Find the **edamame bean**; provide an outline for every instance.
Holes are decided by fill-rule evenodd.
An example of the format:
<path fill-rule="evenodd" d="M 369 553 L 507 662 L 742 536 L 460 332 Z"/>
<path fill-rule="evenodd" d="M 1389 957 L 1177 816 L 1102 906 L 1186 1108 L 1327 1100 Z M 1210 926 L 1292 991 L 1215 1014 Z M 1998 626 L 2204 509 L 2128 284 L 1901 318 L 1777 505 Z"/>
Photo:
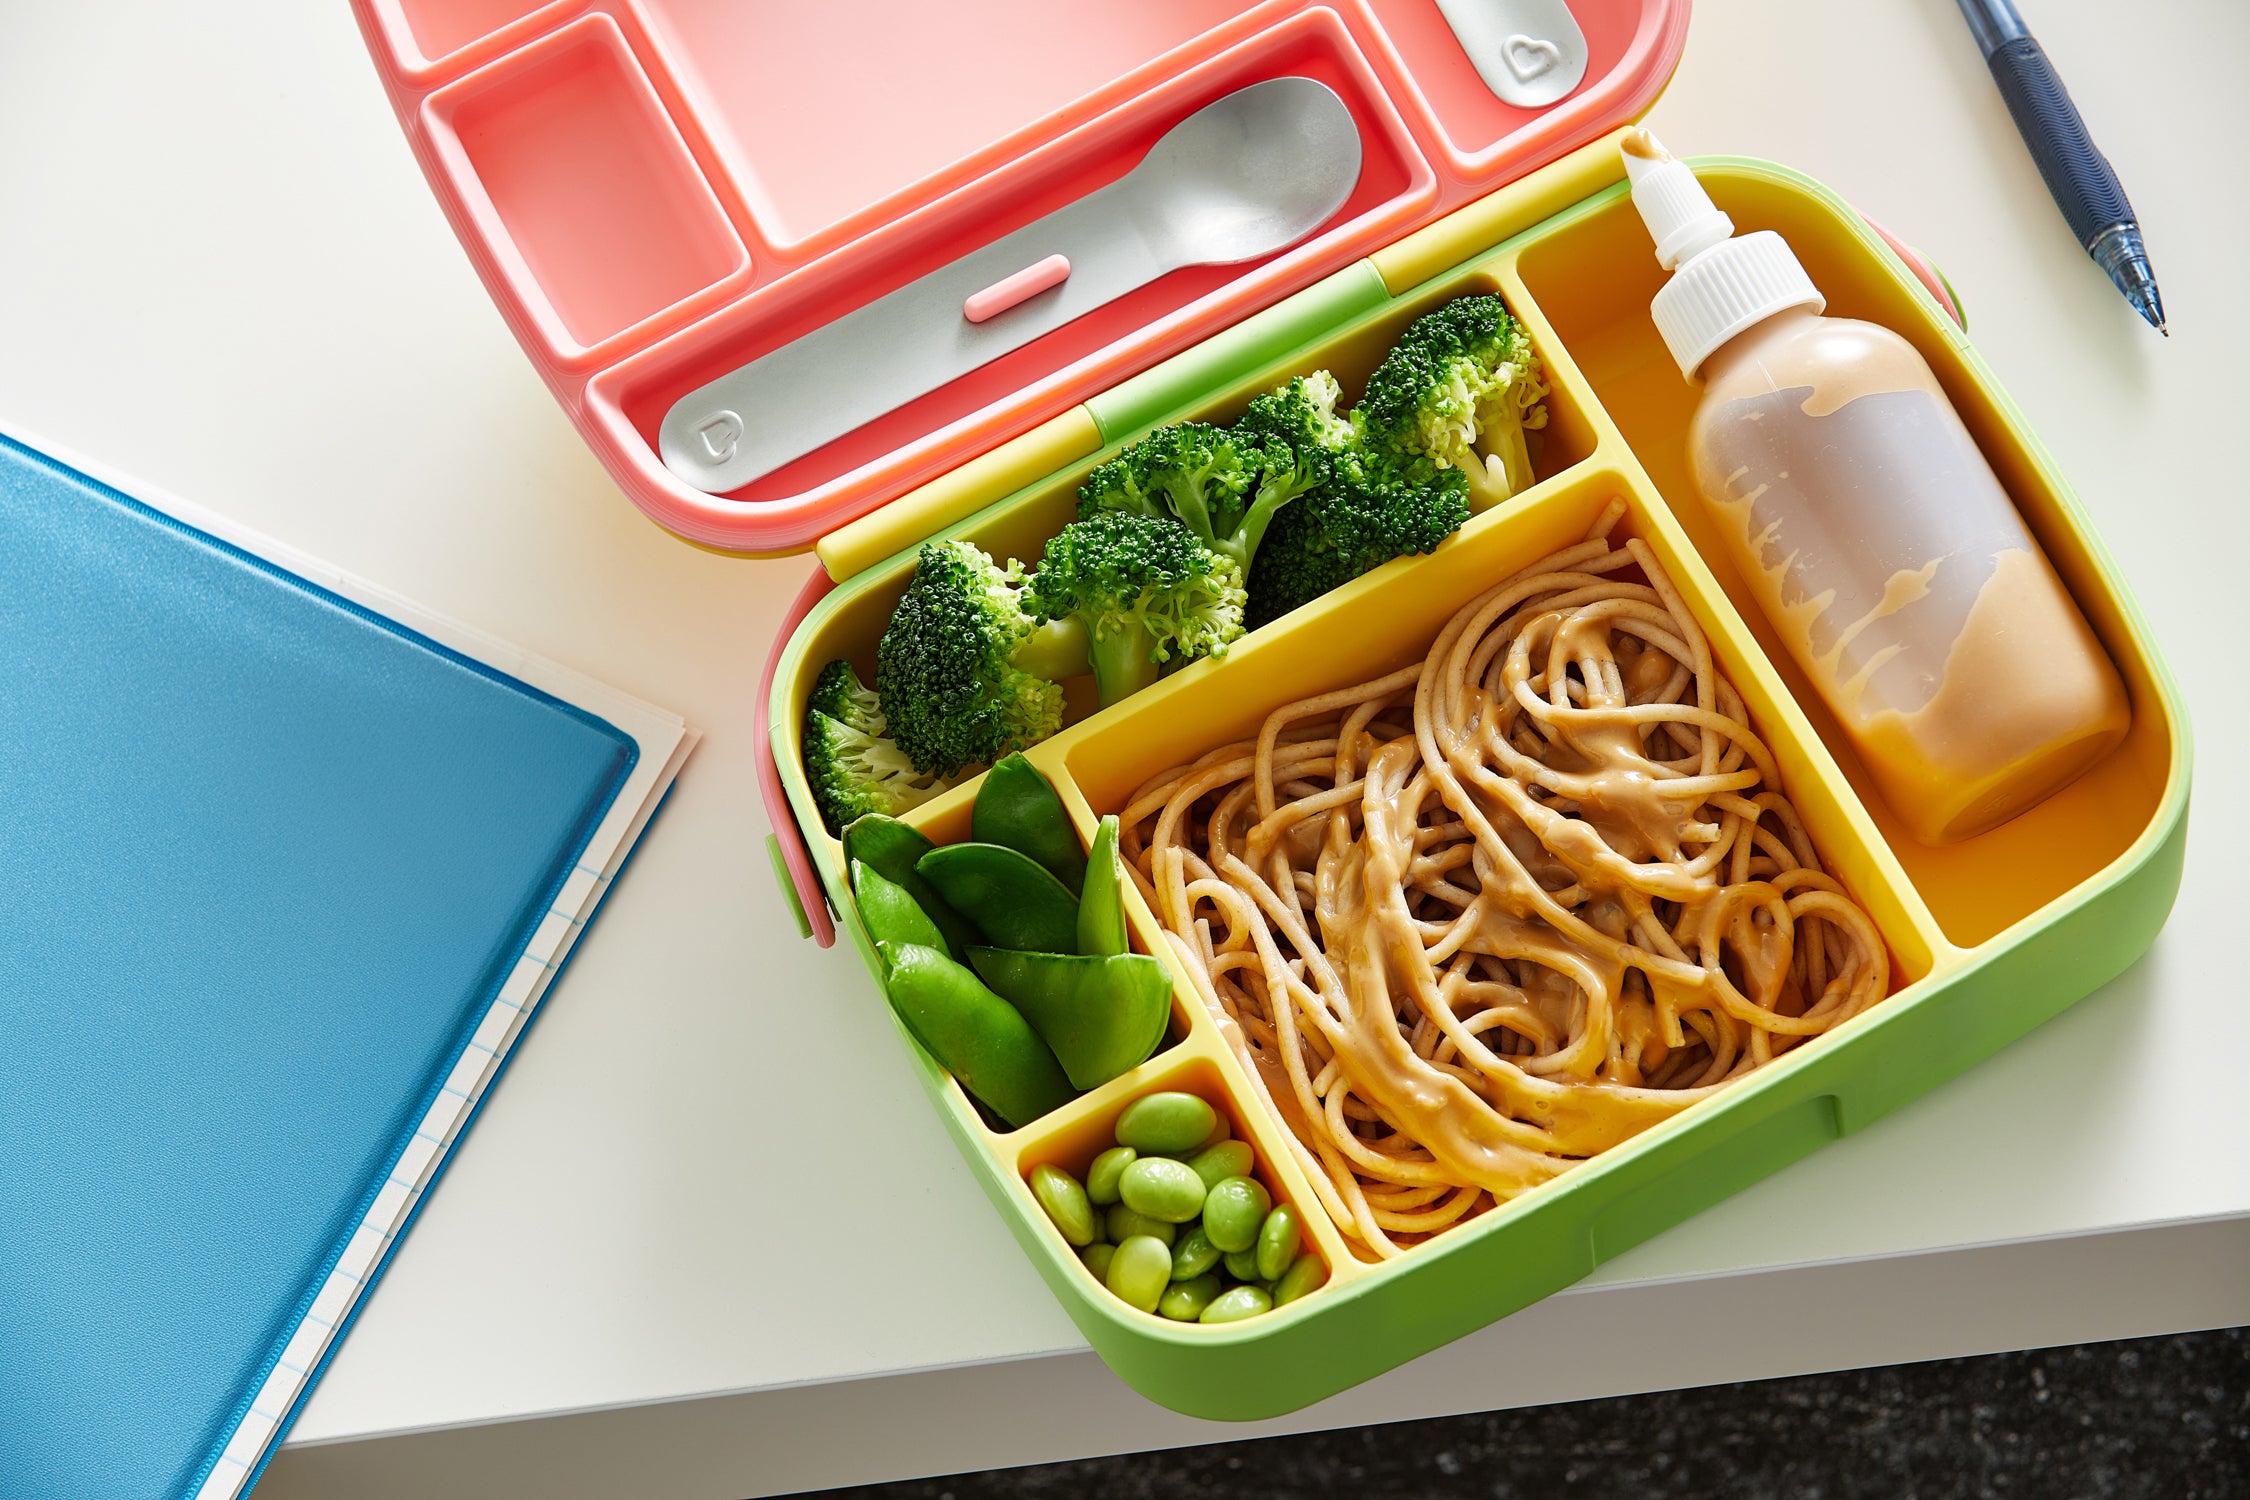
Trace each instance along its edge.
<path fill-rule="evenodd" d="M 1107 1209 L 1105 1224 L 1108 1240 L 1121 1245 L 1128 1238 L 1143 1235 L 1160 1239 L 1169 1248 L 1173 1244 L 1178 1233 L 1177 1226 L 1171 1222 L 1157 1219 L 1139 1213 L 1120 1202 Z"/>
<path fill-rule="evenodd" d="M 1262 1184 L 1247 1176 L 1235 1176 L 1224 1179 L 1210 1189 L 1203 1211 L 1204 1227 L 1213 1244 L 1227 1252 L 1249 1250 L 1255 1243 L 1260 1229 L 1271 1206 L 1270 1196 Z"/>
<path fill-rule="evenodd" d="M 1103 1152 L 1095 1158 L 1089 1169 L 1086 1188 L 1091 1204 L 1107 1207 L 1120 1201 L 1118 1183 L 1123 1171 L 1138 1158 L 1138 1153 L 1131 1147 L 1119 1146 Z"/>
<path fill-rule="evenodd" d="M 1175 1281 L 1163 1294 L 1156 1309 L 1161 1316 L 1179 1321 L 1196 1321 L 1207 1307 L 1222 1294 L 1222 1284 L 1216 1275 L 1207 1274 L 1184 1281 Z"/>
<path fill-rule="evenodd" d="M 1229 1177 L 1248 1176 L 1254 1163 L 1253 1149 L 1245 1142 L 1229 1140 L 1199 1151 L 1187 1163 L 1203 1181 L 1206 1191 Z"/>
<path fill-rule="evenodd" d="M 1171 1254 L 1167 1243 L 1151 1235 L 1135 1235 L 1119 1244 L 1109 1266 L 1105 1282 L 1107 1289 L 1129 1304 L 1143 1311 L 1153 1311 L 1170 1284 Z"/>
<path fill-rule="evenodd" d="M 1257 1280 L 1255 1250 L 1248 1250 L 1224 1253 L 1223 1261 L 1226 1271 L 1234 1280 L 1245 1283 L 1253 1283 Z"/>
<path fill-rule="evenodd" d="M 1219 1264 L 1221 1253 L 1209 1240 L 1201 1225 L 1188 1227 L 1175 1243 L 1173 1251 L 1173 1280 L 1180 1281 L 1195 1278 L 1210 1272 Z"/>
<path fill-rule="evenodd" d="M 1254 1286 L 1238 1286 L 1226 1292 L 1207 1305 L 1200 1315 L 1199 1321 L 1206 1324 L 1226 1323 L 1260 1315 L 1271 1310 L 1272 1302 L 1266 1291 Z"/>
<path fill-rule="evenodd" d="M 1225 1116 L 1214 1111 L 1215 1118 L 1213 1126 L 1195 1148 L 1197 1152 L 1207 1150 L 1228 1140 L 1231 1136 L 1231 1125 Z"/>
<path fill-rule="evenodd" d="M 1325 1283 L 1328 1273 L 1326 1265 L 1315 1256 L 1308 1253 L 1300 1255 L 1279 1280 L 1273 1291 L 1273 1305 L 1279 1308 L 1315 1290 Z"/>
<path fill-rule="evenodd" d="M 1094 1242 L 1079 1252 L 1080 1259 L 1097 1281 L 1106 1284 L 1107 1274 L 1116 1250 L 1115 1246 L 1105 1242 Z"/>
<path fill-rule="evenodd" d="M 1147 1095 L 1128 1106 L 1119 1117 L 1114 1134 L 1119 1144 L 1129 1146 L 1144 1154 L 1180 1154 L 1194 1151 L 1210 1133 L 1217 1119 L 1216 1112 L 1206 1101 L 1190 1093 L 1167 1091 Z"/>
<path fill-rule="evenodd" d="M 1259 1281 L 1275 1282 L 1293 1266 L 1301 1246 L 1302 1227 L 1296 1210 L 1289 1204 L 1276 1205 L 1264 1218 L 1254 1245 Z"/>
<path fill-rule="evenodd" d="M 1088 1246 L 1096 1237 L 1096 1223 L 1093 1209 L 1083 1188 L 1068 1172 L 1050 1163 L 1042 1163 L 1030 1173 L 1030 1185 L 1036 1199 L 1069 1244 L 1075 1247 Z"/>
<path fill-rule="evenodd" d="M 1186 1164 L 1164 1157 L 1143 1157 L 1129 1165 L 1120 1178 L 1119 1189 L 1123 1204 L 1138 1213 L 1174 1224 L 1190 1221 L 1202 1212 L 1207 1191 L 1199 1175 Z"/>

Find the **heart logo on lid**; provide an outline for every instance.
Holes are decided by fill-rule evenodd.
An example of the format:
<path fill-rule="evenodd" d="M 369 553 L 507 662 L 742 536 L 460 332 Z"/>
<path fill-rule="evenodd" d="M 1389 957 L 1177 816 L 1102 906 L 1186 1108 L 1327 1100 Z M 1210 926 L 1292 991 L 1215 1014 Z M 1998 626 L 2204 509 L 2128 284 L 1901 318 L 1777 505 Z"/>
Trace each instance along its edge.
<path fill-rule="evenodd" d="M 711 462 L 723 463 L 732 457 L 743 431 L 741 420 L 733 412 L 721 411 L 695 430 Z"/>
<path fill-rule="evenodd" d="M 1502 58 L 1518 80 L 1528 82 L 1550 71 L 1560 63 L 1563 52 L 1554 42 L 1518 33 L 1507 37 L 1502 44 Z"/>

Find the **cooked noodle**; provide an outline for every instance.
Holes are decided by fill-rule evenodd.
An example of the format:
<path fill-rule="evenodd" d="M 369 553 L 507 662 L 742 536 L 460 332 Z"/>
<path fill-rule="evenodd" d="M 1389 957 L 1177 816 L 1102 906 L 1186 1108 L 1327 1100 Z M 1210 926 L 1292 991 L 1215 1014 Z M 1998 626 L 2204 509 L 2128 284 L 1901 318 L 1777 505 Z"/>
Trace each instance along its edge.
<path fill-rule="evenodd" d="M 1888 956 L 1874 924 L 1821 865 L 1765 747 L 1671 582 L 1641 541 L 1609 542 L 1623 507 L 1614 503 L 1583 541 L 1496 585 L 1452 617 L 1421 664 L 1275 710 L 1256 738 L 1221 747 L 1144 785 L 1122 815 L 1126 860 L 1233 1048 L 1294 1139 L 1300 1161 L 1337 1225 L 1384 1257 L 1547 1180 L 1882 999 L 1889 987 Z"/>

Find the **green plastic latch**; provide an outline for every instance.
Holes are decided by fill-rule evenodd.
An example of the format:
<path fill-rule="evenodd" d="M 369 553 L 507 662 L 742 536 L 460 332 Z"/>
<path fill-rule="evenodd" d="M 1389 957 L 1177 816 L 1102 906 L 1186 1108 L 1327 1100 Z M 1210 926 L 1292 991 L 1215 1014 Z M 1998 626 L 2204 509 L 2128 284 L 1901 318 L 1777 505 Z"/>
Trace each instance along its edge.
<path fill-rule="evenodd" d="M 1277 362 L 1345 321 L 1390 301 L 1389 290 L 1372 262 L 1363 259 L 1085 402 L 1106 444 L 1114 444 L 1159 424 L 1211 392 L 1237 381 L 1254 369 Z"/>
<path fill-rule="evenodd" d="M 813 929 L 801 901 L 777 835 L 769 833 L 766 840 L 772 871 L 788 908 L 794 917 L 799 928 L 801 937 L 809 939 L 813 936 Z"/>

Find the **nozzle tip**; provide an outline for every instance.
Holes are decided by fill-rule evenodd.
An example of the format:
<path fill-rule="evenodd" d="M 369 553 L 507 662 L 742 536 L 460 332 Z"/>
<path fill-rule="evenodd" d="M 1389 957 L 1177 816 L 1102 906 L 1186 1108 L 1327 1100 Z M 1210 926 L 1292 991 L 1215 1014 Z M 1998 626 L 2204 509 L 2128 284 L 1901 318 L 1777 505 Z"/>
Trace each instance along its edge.
<path fill-rule="evenodd" d="M 1619 143 L 1621 152 L 1625 157 L 1658 162 L 1673 160 L 1671 156 L 1653 134 L 1645 128 L 1635 128 L 1622 135 Z"/>

